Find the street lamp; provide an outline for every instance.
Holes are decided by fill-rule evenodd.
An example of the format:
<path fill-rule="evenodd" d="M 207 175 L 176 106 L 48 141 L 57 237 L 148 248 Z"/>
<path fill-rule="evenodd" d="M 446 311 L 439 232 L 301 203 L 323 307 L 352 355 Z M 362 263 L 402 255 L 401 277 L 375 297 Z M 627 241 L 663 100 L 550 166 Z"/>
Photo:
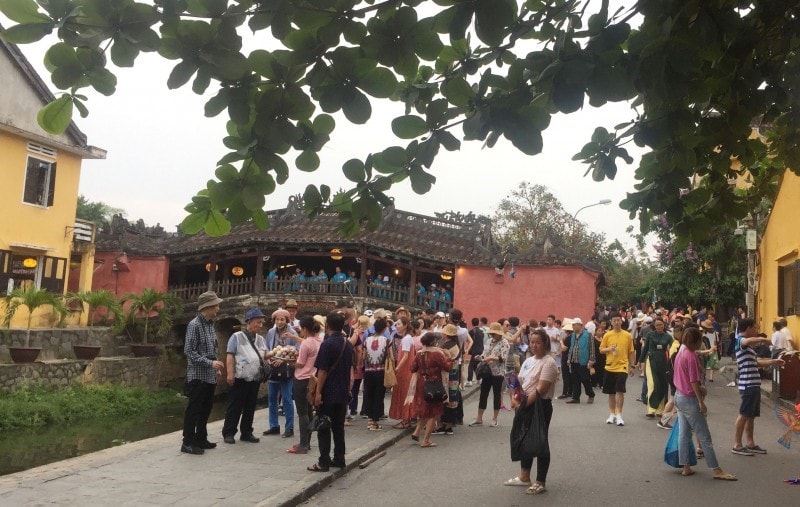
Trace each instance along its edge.
<path fill-rule="evenodd" d="M 573 219 L 577 221 L 577 217 L 580 212 L 581 211 L 587 208 L 600 205 L 606 205 L 611 204 L 612 200 L 610 199 L 604 199 L 592 204 L 586 205 L 578 209 L 573 216 Z"/>

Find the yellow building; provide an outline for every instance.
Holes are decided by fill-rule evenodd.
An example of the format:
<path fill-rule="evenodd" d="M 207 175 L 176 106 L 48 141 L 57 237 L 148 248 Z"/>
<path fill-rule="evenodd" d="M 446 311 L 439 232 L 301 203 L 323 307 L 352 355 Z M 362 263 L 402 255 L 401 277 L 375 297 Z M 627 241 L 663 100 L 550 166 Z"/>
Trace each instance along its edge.
<path fill-rule="evenodd" d="M 36 116 L 41 107 L 54 98 L 48 87 L 16 46 L 0 39 L 0 124 L 0 171 L 1 177 L 0 193 L 0 293 L 5 294 L 13 288 L 33 286 L 61 293 L 66 291 L 71 262 L 81 264 L 79 289 L 91 290 L 94 249 L 92 224 L 75 220 L 81 164 L 84 159 L 105 159 L 105 151 L 88 145 L 86 137 L 73 123 L 62 135 L 47 134 L 37 123 Z M 20 319 L 14 318 L 14 326 Z"/>
<path fill-rule="evenodd" d="M 800 178 L 790 170 L 786 170 L 781 180 L 778 193 L 768 219 L 765 231 L 760 243 L 757 270 L 758 278 L 756 299 L 757 303 L 756 313 L 761 331 L 771 335 L 772 323 L 779 317 L 785 317 L 796 343 L 800 335 L 800 228 L 797 223 L 800 216 L 797 206 L 800 201 Z"/>

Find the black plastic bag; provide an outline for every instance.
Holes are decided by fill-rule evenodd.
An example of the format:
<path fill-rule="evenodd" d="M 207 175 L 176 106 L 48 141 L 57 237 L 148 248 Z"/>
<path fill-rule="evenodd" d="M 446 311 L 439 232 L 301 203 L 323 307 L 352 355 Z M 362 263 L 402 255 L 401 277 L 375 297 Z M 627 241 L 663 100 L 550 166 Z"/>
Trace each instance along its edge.
<path fill-rule="evenodd" d="M 519 461 L 525 457 L 536 457 L 549 456 L 548 428 L 542 404 L 537 400 L 532 406 L 522 409 L 518 409 L 515 415 L 510 436 L 511 461 Z"/>

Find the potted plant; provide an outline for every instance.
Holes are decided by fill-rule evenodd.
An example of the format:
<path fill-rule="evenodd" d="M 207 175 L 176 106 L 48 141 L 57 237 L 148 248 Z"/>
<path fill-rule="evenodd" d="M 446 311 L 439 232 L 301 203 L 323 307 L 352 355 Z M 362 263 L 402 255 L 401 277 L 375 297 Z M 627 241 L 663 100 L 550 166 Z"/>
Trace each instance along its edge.
<path fill-rule="evenodd" d="M 106 320 L 110 314 L 114 319 L 113 332 L 120 332 L 124 324 L 124 316 L 121 304 L 111 292 L 107 290 L 98 290 L 96 291 L 88 291 L 68 294 L 67 299 L 68 303 L 79 303 L 79 311 L 84 311 L 84 303 L 88 308 L 88 312 L 87 323 L 89 328 L 93 327 L 95 320 L 95 312 L 102 307 L 106 310 Z M 95 359 L 101 350 L 101 346 L 93 345 L 77 344 L 73 344 L 73 350 L 77 359 L 84 360 L 91 360 Z"/>
<path fill-rule="evenodd" d="M 155 326 L 155 336 L 164 335 L 171 329 L 173 318 L 182 312 L 182 305 L 180 299 L 169 293 L 157 291 L 151 288 L 145 288 L 141 294 L 128 294 L 121 299 L 121 305 L 129 304 L 127 318 L 129 333 L 138 329 L 139 325 L 143 324 L 141 334 L 142 343 L 131 346 L 133 352 L 137 357 L 148 356 L 153 356 L 157 354 L 156 346 L 148 343 L 151 320 L 156 319 Z"/>
<path fill-rule="evenodd" d="M 43 289 L 37 288 L 31 285 L 27 288 L 18 288 L 11 291 L 8 295 L 4 296 L 5 306 L 4 325 L 10 327 L 11 321 L 20 307 L 26 307 L 28 311 L 27 330 L 24 347 L 9 347 L 12 360 L 16 363 L 34 362 L 41 352 L 41 348 L 30 347 L 30 337 L 33 313 L 41 307 L 50 306 L 52 312 L 58 313 L 60 323 L 65 318 L 68 312 L 62 296 Z"/>

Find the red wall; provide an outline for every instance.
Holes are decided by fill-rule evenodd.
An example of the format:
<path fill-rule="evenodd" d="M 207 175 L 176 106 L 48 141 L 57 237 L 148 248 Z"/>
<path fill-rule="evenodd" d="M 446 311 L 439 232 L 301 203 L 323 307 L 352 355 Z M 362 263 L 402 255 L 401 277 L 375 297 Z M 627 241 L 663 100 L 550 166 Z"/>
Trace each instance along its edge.
<path fill-rule="evenodd" d="M 596 282 L 600 274 L 577 266 L 516 266 L 514 279 L 509 275 L 510 267 L 506 266 L 503 277 L 498 277 L 493 267 L 471 266 L 458 266 L 454 279 L 454 307 L 462 310 L 467 323 L 473 317 L 486 316 L 491 323 L 501 317 L 518 316 L 522 321 L 532 318 L 543 321 L 548 314 L 555 314 L 557 319 L 580 317 L 585 323 L 591 315 L 597 298 Z"/>
<path fill-rule="evenodd" d="M 129 293 L 140 293 L 145 288 L 151 288 L 164 293 L 168 285 L 169 261 L 165 256 L 153 257 L 139 257 L 128 255 L 127 271 L 122 270 L 114 271 L 113 267 L 121 252 L 98 252 L 95 257 L 96 261 L 104 261 L 96 264 L 92 286 L 93 290 L 107 289 L 119 297 Z"/>

